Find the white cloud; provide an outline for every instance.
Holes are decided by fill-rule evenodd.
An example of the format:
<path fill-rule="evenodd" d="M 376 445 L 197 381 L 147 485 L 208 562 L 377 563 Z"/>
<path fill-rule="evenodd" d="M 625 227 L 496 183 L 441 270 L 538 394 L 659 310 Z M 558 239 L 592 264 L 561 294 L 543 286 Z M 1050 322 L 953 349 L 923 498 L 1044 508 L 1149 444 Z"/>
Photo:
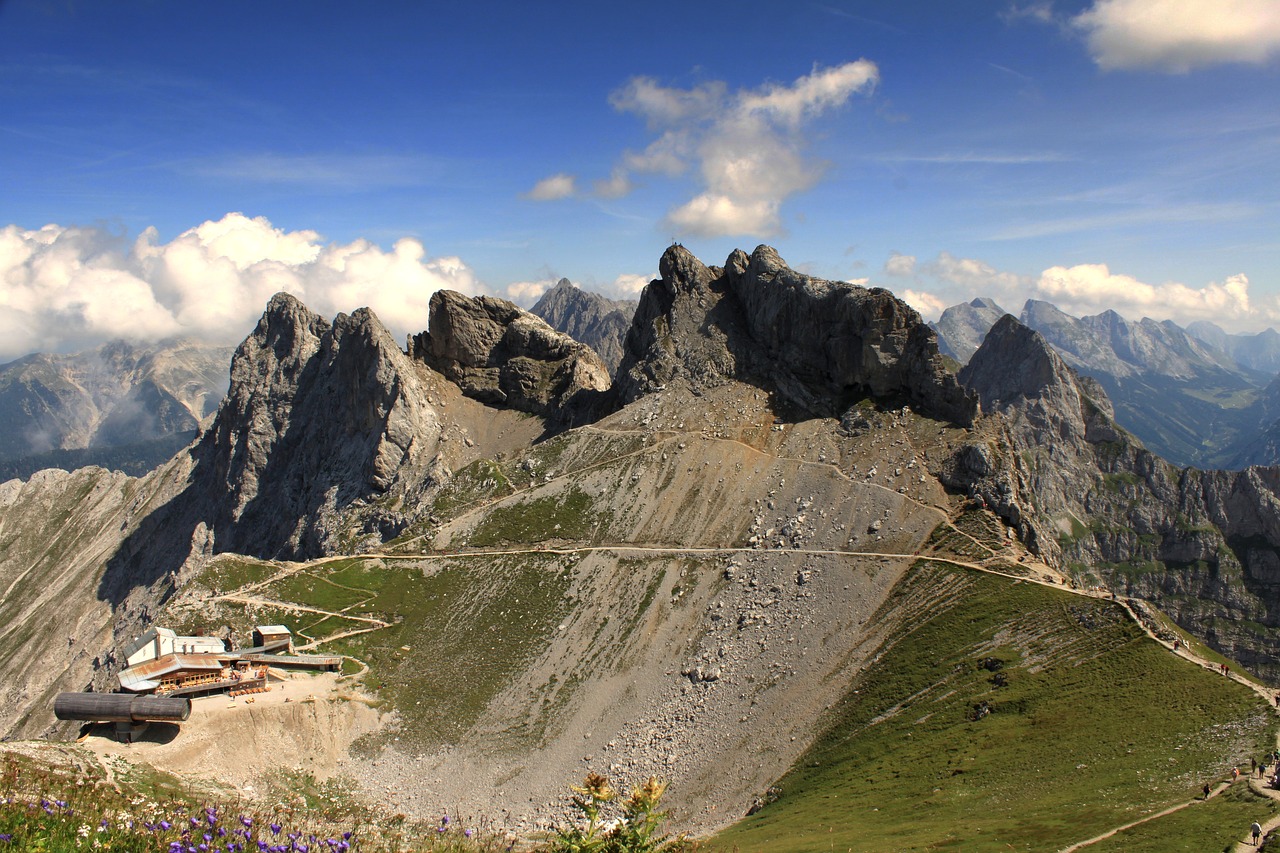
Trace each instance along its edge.
<path fill-rule="evenodd" d="M 917 310 L 925 320 L 936 320 L 949 305 L 946 301 L 932 293 L 907 289 L 902 291 L 898 295 L 909 305 Z"/>
<path fill-rule="evenodd" d="M 891 253 L 889 259 L 885 262 L 884 269 L 887 275 L 897 277 L 906 277 L 914 274 L 917 260 L 915 256 L 902 254 L 895 251 Z"/>
<path fill-rule="evenodd" d="M 546 279 L 535 281 L 525 281 L 510 283 L 505 289 L 506 298 L 526 308 L 533 305 L 545 292 L 556 286 L 558 279 Z"/>
<path fill-rule="evenodd" d="M 636 114 L 645 120 L 648 130 L 659 135 L 640 152 L 625 151 L 608 180 L 597 183 L 597 194 L 616 196 L 631 188 L 629 173 L 657 173 L 676 177 L 696 165 L 701 187 L 689 201 L 670 210 L 664 224 L 682 234 L 707 237 L 749 235 L 759 237 L 774 236 L 781 231 L 780 207 L 786 199 L 815 185 L 823 168 L 805 157 L 804 123 L 823 113 L 844 105 L 852 95 L 871 91 L 878 81 L 878 66 L 864 59 L 825 69 L 815 67 L 812 73 L 786 85 L 774 83 L 732 93 L 723 82 L 706 83 L 689 89 L 667 87 L 648 77 L 634 78 L 611 95 L 610 102 L 617 110 Z"/>
<path fill-rule="evenodd" d="M 1103 70 L 1146 68 L 1183 73 L 1199 67 L 1232 62 L 1263 63 L 1280 51 L 1280 4 L 1273 0 L 1096 0 L 1093 6 L 1072 19 L 1073 26 L 1084 33 L 1093 58 Z"/>
<path fill-rule="evenodd" d="M 603 295 L 618 299 L 637 299 L 640 293 L 652 280 L 657 279 L 656 275 L 621 274 L 617 277 L 610 287 L 605 289 Z"/>
<path fill-rule="evenodd" d="M 766 115 L 793 127 L 798 126 L 802 118 L 818 114 L 827 109 L 843 105 L 854 92 L 865 91 L 875 86 L 878 81 L 878 67 L 873 63 L 864 59 L 820 71 L 817 67 L 810 75 L 798 79 L 790 86 L 768 84 L 758 92 L 741 94 L 739 107 L 744 114 L 758 113 Z"/>
<path fill-rule="evenodd" d="M 957 258 L 944 251 L 939 253 L 938 257 L 925 266 L 925 273 L 947 283 L 953 284 L 979 295 L 986 296 L 1012 294 L 1025 290 L 1030 281 L 1013 273 L 1000 271 L 984 261 L 970 258 Z"/>
<path fill-rule="evenodd" d="M 634 187 L 626 171 L 620 168 L 615 168 L 608 179 L 595 181 L 593 185 L 593 191 L 596 196 L 603 198 L 618 198 L 629 194 Z"/>
<path fill-rule="evenodd" d="M 1250 298 L 1248 277 L 1243 274 L 1230 275 L 1222 282 L 1212 282 L 1198 289 L 1178 282 L 1167 282 L 1157 285 L 1145 283 L 1129 275 L 1113 273 L 1106 264 L 1084 264 L 1070 267 L 1055 266 L 1044 271 L 1036 283 L 1035 292 L 1038 297 L 1053 302 L 1065 311 L 1081 316 L 1110 308 L 1128 318 L 1135 319 L 1146 316 L 1156 319 L 1171 319 L 1182 325 L 1201 319 L 1211 319 L 1221 324 L 1254 326 L 1260 322 L 1273 322 L 1280 317 L 1280 302 L 1273 298 L 1261 304 Z"/>
<path fill-rule="evenodd" d="M 1083 264 L 1069 267 L 1053 266 L 1034 277 L 1001 270 L 980 259 L 957 257 L 943 251 L 931 262 L 914 264 L 914 282 L 919 287 L 897 291 L 899 296 L 919 311 L 927 319 L 935 319 L 946 307 L 978 297 L 990 297 L 1017 315 L 1026 299 L 1045 300 L 1076 317 L 1095 315 L 1110 308 L 1131 321 L 1147 317 L 1159 320 L 1171 320 L 1184 326 L 1196 320 L 1210 319 L 1233 331 L 1255 332 L 1280 321 L 1280 296 L 1254 297 L 1245 274 L 1236 274 L 1198 288 L 1174 281 L 1152 285 L 1130 275 L 1112 272 L 1106 264 Z M 895 253 L 885 265 L 886 272 L 893 275 L 892 268 L 906 257 Z"/>
<path fill-rule="evenodd" d="M 645 118 L 650 128 L 655 129 L 706 119 L 719 111 L 726 97 L 727 85 L 720 81 L 712 81 L 687 90 L 664 87 L 651 77 L 635 77 L 609 95 L 609 103 L 616 109 L 623 112 L 633 112 Z"/>
<path fill-rule="evenodd" d="M 117 337 L 148 341 L 171 335 L 186 335 L 220 343 L 234 343 L 244 338 L 274 292 L 289 291 L 325 317 L 368 305 L 397 337 L 426 328 L 429 299 L 437 289 L 447 288 L 473 294 L 483 289 L 468 266 L 457 257 L 428 258 L 420 241 L 404 237 L 388 252 L 363 239 L 347 244 L 323 244 L 315 231 L 282 231 L 265 219 L 232 213 L 184 232 L 169 243 L 160 243 L 155 229 L 146 229 L 131 246 L 99 229 L 50 225 L 32 232 L 12 225 L 0 230 L 0 311 L 6 334 L 0 336 L 0 358 L 12 358 L 34 351 L 71 351 L 91 347 Z"/>
<path fill-rule="evenodd" d="M 576 178 L 572 175 L 565 173 L 558 173 L 538 181 L 525 195 L 526 198 L 536 201 L 544 201 L 557 200 L 573 196 L 576 192 Z"/>

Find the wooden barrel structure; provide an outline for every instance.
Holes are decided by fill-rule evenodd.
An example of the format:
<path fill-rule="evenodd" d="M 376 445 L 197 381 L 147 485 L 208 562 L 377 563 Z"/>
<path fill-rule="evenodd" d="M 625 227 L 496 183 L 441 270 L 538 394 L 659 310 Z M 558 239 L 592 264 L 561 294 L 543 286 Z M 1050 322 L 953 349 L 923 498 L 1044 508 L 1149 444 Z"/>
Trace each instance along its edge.
<path fill-rule="evenodd" d="M 64 720 L 128 723 L 157 722 L 182 722 L 189 718 L 191 711 L 191 700 L 186 698 L 157 697 L 146 695 L 76 692 L 64 692 L 55 697 L 54 712 L 57 719 Z"/>

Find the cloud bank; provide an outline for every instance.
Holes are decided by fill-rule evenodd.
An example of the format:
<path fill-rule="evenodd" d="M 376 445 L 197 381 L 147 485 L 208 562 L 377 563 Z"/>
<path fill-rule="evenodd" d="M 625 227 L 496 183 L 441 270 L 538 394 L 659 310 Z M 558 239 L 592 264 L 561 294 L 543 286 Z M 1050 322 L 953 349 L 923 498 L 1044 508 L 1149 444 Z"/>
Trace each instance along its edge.
<path fill-rule="evenodd" d="M 1037 276 L 1026 276 L 999 270 L 982 260 L 956 257 L 942 251 L 936 259 L 907 271 L 901 255 L 893 254 L 886 263 L 886 272 L 899 268 L 898 280 L 907 279 L 899 294 L 927 319 L 936 319 L 945 307 L 977 297 L 990 297 L 1016 315 L 1027 299 L 1047 300 L 1073 316 L 1094 315 L 1110 308 L 1131 321 L 1147 317 L 1159 320 L 1171 320 L 1183 326 L 1197 320 L 1209 319 L 1229 330 L 1257 331 L 1269 324 L 1280 324 L 1280 297 L 1252 298 L 1248 276 L 1242 273 L 1198 287 L 1171 281 L 1158 284 L 1146 283 L 1131 275 L 1112 272 L 1106 263 L 1048 267 Z"/>
<path fill-rule="evenodd" d="M 1083 33 L 1094 61 L 1104 70 L 1135 69 L 1147 68 L 1178 73 L 1221 63 L 1264 63 L 1280 52 L 1280 4 L 1272 0 L 1097 0 L 1094 5 L 1071 20 L 1072 27 Z"/>
<path fill-rule="evenodd" d="M 180 334 L 222 344 L 236 343 L 249 332 L 274 292 L 289 291 L 325 317 L 368 305 L 397 337 L 426 328 L 430 296 L 442 287 L 474 295 L 484 290 L 469 267 L 457 257 L 428 258 L 422 243 L 412 238 L 400 239 L 389 252 L 363 239 L 347 244 L 324 244 L 316 231 L 282 231 L 263 218 L 230 213 L 219 220 L 206 222 L 162 244 L 155 229 L 147 229 L 131 243 L 97 228 L 51 226 L 29 231 L 12 224 L 0 230 L 0 361 L 37 351 L 77 351 L 114 339 L 151 340 Z"/>
<path fill-rule="evenodd" d="M 667 213 L 663 226 L 679 235 L 701 237 L 740 236 L 769 237 L 781 233 L 780 207 L 786 199 L 813 186 L 822 175 L 822 165 L 805 156 L 804 129 L 812 119 L 844 105 L 853 94 L 870 92 L 880 79 L 876 63 L 862 59 L 831 68 L 819 68 L 787 85 L 773 84 L 731 92 L 725 82 L 713 81 L 687 89 L 664 86 L 649 77 L 635 77 L 609 96 L 615 110 L 640 116 L 654 138 L 641 150 L 624 152 L 608 177 L 594 182 L 594 194 L 607 198 L 621 197 L 635 188 L 634 175 L 653 174 L 675 177 L 692 172 L 700 191 Z M 541 180 L 526 196 L 536 200 L 560 199 L 574 192 L 576 178 L 563 172 Z"/>

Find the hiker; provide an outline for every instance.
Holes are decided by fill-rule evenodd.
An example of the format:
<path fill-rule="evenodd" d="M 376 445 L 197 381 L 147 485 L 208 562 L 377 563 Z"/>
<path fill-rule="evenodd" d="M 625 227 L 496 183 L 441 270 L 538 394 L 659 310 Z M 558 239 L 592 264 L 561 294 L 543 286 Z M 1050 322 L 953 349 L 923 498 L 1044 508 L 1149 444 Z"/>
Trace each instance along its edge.
<path fill-rule="evenodd" d="M 1210 785 L 1206 782 L 1203 786 L 1203 796 L 1206 801 L 1209 798 L 1211 791 Z"/>
<path fill-rule="evenodd" d="M 1239 767 L 1233 767 L 1232 772 L 1232 780 L 1234 781 L 1238 780 L 1239 776 Z"/>
<path fill-rule="evenodd" d="M 1251 774 L 1257 770 L 1257 763 L 1255 758 L 1251 757 Z"/>
<path fill-rule="evenodd" d="M 1262 831 L 1260 824 L 1256 821 L 1252 824 L 1250 829 L 1254 846 L 1258 846 Z"/>

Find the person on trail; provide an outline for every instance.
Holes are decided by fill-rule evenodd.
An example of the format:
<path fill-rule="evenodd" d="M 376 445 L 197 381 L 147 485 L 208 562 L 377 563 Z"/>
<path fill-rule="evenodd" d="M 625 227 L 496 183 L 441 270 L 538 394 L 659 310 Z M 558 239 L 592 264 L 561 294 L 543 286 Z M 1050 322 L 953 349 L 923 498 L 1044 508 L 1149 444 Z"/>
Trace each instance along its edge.
<path fill-rule="evenodd" d="M 1203 797 L 1206 801 L 1209 798 L 1211 791 L 1210 785 L 1206 782 L 1203 787 Z"/>
<path fill-rule="evenodd" d="M 1257 770 L 1257 761 L 1251 756 L 1251 774 Z"/>
<path fill-rule="evenodd" d="M 1255 821 L 1252 825 L 1250 829 L 1254 846 L 1258 846 L 1262 832 L 1262 829 L 1259 823 Z"/>
<path fill-rule="evenodd" d="M 1238 780 L 1240 772 L 1238 767 L 1233 767 L 1232 774 L 1232 780 L 1234 781 Z"/>

